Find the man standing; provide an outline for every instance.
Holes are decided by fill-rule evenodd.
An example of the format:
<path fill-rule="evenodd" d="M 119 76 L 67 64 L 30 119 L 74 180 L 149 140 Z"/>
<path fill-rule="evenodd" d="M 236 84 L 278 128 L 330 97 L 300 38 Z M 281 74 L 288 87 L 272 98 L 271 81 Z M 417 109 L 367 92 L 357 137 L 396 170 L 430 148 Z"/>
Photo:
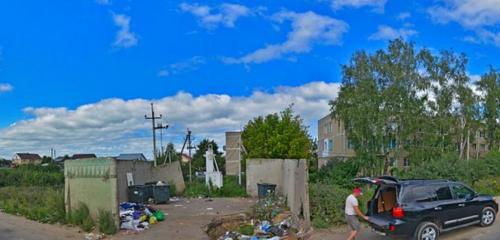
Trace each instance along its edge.
<path fill-rule="evenodd" d="M 360 224 L 357 218 L 357 215 L 365 220 L 368 220 L 368 217 L 363 214 L 360 210 L 359 207 L 358 200 L 357 198 L 361 196 L 362 192 L 361 188 L 357 187 L 353 189 L 353 193 L 346 198 L 345 207 L 345 216 L 347 223 L 350 227 L 351 228 L 351 232 L 349 237 L 348 240 L 353 240 L 357 237 L 356 236 L 360 229 Z"/>

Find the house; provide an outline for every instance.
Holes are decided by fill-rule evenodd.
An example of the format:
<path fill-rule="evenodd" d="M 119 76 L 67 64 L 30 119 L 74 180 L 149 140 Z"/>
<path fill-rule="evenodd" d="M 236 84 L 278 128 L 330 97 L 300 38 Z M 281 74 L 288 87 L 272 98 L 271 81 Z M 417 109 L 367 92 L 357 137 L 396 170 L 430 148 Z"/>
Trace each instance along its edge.
<path fill-rule="evenodd" d="M 127 154 L 121 154 L 117 157 L 115 158 L 116 160 L 131 161 L 147 161 L 146 157 L 141 153 L 129 153 Z"/>
<path fill-rule="evenodd" d="M 74 159 L 72 160 L 79 159 L 91 159 L 96 158 L 98 157 L 94 154 L 75 154 L 69 159 Z"/>
<path fill-rule="evenodd" d="M 17 153 L 13 156 L 12 160 L 12 164 L 18 166 L 18 165 L 29 164 L 41 164 L 42 160 L 42 159 L 38 154 L 26 153 Z"/>
<path fill-rule="evenodd" d="M 192 157 L 191 157 L 188 155 L 183 153 L 182 155 L 181 153 L 181 159 L 182 163 L 188 163 L 192 161 Z"/>

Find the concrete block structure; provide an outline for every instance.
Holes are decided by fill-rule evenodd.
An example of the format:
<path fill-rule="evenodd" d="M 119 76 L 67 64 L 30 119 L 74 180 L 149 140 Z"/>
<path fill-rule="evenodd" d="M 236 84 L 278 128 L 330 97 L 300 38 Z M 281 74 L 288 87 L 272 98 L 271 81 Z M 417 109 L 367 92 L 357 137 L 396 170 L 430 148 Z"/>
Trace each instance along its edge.
<path fill-rule="evenodd" d="M 247 169 L 246 189 L 248 194 L 253 197 L 258 197 L 258 191 L 257 184 L 264 183 L 276 184 L 276 193 L 286 198 L 288 206 L 292 212 L 301 219 L 309 223 L 310 219 L 309 190 L 308 185 L 308 172 L 307 161 L 303 159 L 247 159 L 246 169 Z"/>
<path fill-rule="evenodd" d="M 241 132 L 226 132 L 225 134 L 226 138 L 225 151 L 225 161 L 226 159 L 225 171 L 226 175 L 238 176 L 241 162 L 241 157 L 239 154 L 239 148 L 241 144 Z"/>
<path fill-rule="evenodd" d="M 97 158 L 93 159 L 81 159 L 70 161 L 65 161 L 65 206 L 68 213 L 73 209 L 77 208 L 82 203 L 86 204 L 89 208 L 91 216 L 96 220 L 99 210 L 110 211 L 116 222 L 118 224 L 119 217 L 118 210 L 120 202 L 128 201 L 128 185 L 141 185 L 147 182 L 158 181 L 163 181 L 168 183 L 175 184 L 177 191 L 183 191 L 185 187 L 180 166 L 180 162 L 176 161 L 166 165 L 157 167 L 153 167 L 152 162 L 140 161 L 120 161 L 113 158 Z"/>

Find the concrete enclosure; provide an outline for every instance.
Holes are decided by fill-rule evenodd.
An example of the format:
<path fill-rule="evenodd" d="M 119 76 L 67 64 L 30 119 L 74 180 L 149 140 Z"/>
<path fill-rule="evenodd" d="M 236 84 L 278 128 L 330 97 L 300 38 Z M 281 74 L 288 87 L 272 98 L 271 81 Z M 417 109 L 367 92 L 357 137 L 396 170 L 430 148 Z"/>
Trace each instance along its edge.
<path fill-rule="evenodd" d="M 308 189 L 308 169 L 306 160 L 286 159 L 247 159 L 247 174 L 246 185 L 247 193 L 253 197 L 258 197 L 257 183 L 269 183 L 277 185 L 276 190 L 277 194 L 284 196 L 291 211 L 300 218 L 308 222 L 310 218 L 309 194 Z"/>
<path fill-rule="evenodd" d="M 178 192 L 183 191 L 185 187 L 180 166 L 180 162 L 177 161 L 163 166 L 153 167 L 152 162 L 140 161 L 119 161 L 112 158 L 98 158 L 94 159 L 82 159 L 69 161 L 65 161 L 65 206 L 68 213 L 73 209 L 77 208 L 82 203 L 86 204 L 89 208 L 91 216 L 97 220 L 99 210 L 110 211 L 118 225 L 119 221 L 118 207 L 120 202 L 128 201 L 128 185 L 141 185 L 147 182 L 158 181 L 162 181 L 175 185 Z"/>

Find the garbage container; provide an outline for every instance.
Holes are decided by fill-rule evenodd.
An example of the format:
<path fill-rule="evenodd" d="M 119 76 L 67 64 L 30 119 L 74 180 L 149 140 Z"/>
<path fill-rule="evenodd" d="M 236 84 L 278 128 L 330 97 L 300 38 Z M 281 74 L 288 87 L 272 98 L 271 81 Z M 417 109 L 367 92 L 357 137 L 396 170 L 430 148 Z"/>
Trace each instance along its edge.
<path fill-rule="evenodd" d="M 154 201 L 156 204 L 161 203 L 168 203 L 170 196 L 169 189 L 169 185 L 152 185 L 152 197 L 154 200 Z"/>
<path fill-rule="evenodd" d="M 128 186 L 128 198 L 129 202 L 140 203 L 145 204 L 143 203 L 147 203 L 149 198 L 152 197 L 152 190 L 150 186 L 140 185 L 136 185 L 132 186 Z"/>
<path fill-rule="evenodd" d="M 271 194 L 274 194 L 276 186 L 276 184 L 263 183 L 259 183 L 257 184 L 258 188 L 258 197 L 260 198 L 264 198 Z"/>
<path fill-rule="evenodd" d="M 162 185 L 158 185 L 159 182 L 154 181 L 156 182 L 146 182 L 145 185 L 150 188 L 151 197 L 155 203 L 168 203 L 170 196 L 170 191 L 169 185 L 167 185 L 163 183 Z"/>

